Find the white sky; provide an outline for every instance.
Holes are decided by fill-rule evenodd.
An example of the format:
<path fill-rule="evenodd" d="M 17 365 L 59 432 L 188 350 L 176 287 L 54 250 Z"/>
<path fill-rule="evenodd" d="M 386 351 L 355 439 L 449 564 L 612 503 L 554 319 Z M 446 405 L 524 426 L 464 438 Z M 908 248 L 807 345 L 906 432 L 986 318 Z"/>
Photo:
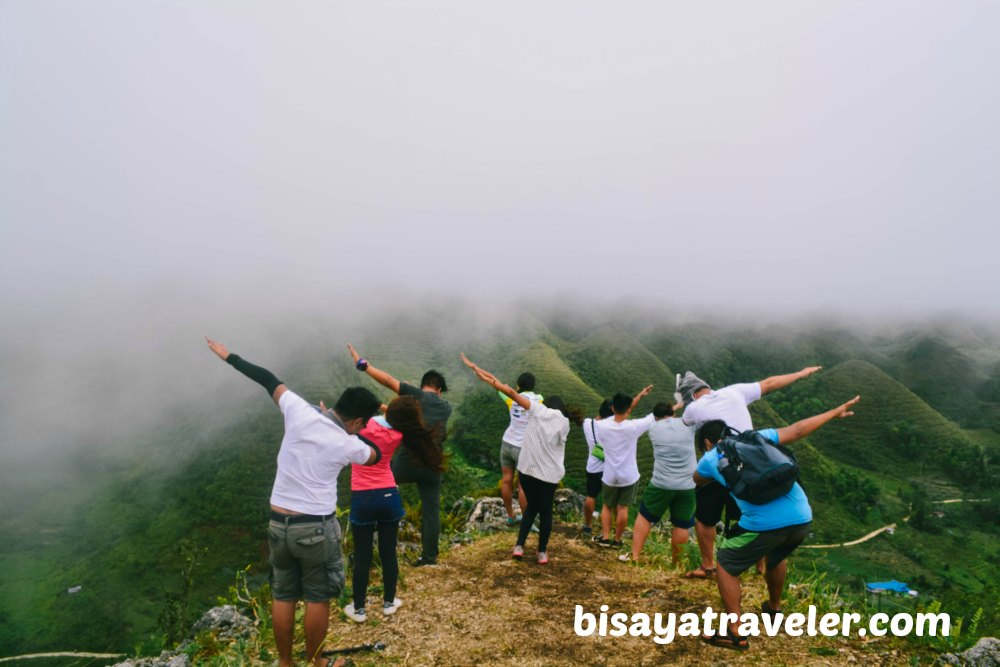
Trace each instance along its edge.
<path fill-rule="evenodd" d="M 624 293 L 726 310 L 749 307 L 998 311 L 995 263 L 1000 205 L 1000 2 L 315 2 L 163 2 L 124 0 L 3 0 L 0 4 L 0 306 L 9 313 L 94 303 L 110 305 L 161 292 L 195 293 L 233 309 L 236 295 L 268 295 L 275 301 L 315 289 L 350 291 L 376 284 L 501 299 L 536 291 L 613 299 Z"/>

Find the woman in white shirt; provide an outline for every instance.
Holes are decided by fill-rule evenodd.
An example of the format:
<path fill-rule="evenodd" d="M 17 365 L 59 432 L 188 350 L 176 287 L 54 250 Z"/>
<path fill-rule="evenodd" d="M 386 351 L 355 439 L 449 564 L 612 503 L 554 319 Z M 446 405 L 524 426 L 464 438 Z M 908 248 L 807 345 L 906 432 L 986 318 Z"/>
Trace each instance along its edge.
<path fill-rule="evenodd" d="M 539 542 L 537 560 L 538 564 L 548 564 L 547 547 L 553 520 L 554 493 L 565 472 L 563 461 L 566 441 L 570 428 L 570 420 L 579 425 L 582 420 L 576 412 L 569 410 L 558 396 L 546 398 L 546 403 L 534 402 L 498 380 L 494 375 L 478 367 L 462 353 L 462 361 L 476 373 L 477 377 L 510 398 L 527 412 L 528 418 L 523 445 L 517 465 L 518 474 L 527 502 L 513 554 L 514 559 L 523 559 L 525 543 L 537 515 L 539 519 Z"/>

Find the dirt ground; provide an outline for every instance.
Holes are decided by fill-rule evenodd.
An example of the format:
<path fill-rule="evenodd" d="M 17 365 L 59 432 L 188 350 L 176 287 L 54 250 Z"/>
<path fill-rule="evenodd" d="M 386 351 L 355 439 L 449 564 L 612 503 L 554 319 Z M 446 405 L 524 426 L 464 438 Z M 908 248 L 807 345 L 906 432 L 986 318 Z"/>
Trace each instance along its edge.
<path fill-rule="evenodd" d="M 515 538 L 514 532 L 493 534 L 443 553 L 437 566 L 418 568 L 402 565 L 399 595 L 404 604 L 394 617 L 382 617 L 378 595 L 369 593 L 369 622 L 356 626 L 341 613 L 334 614 L 327 646 L 331 648 L 380 641 L 386 645 L 385 652 L 353 655 L 358 665 L 606 665 L 610 666 L 763 664 L 770 665 L 909 665 L 909 659 L 889 640 L 835 639 L 785 636 L 753 638 L 749 652 L 738 652 L 710 646 L 696 638 L 680 637 L 662 647 L 650 637 L 578 637 L 574 631 L 575 604 L 596 615 L 605 604 L 611 613 L 702 613 L 708 605 L 718 610 L 721 605 L 714 581 L 685 580 L 678 571 L 620 563 L 617 550 L 603 549 L 579 536 L 574 527 L 556 526 L 549 547 L 550 564 L 535 564 L 534 536 L 529 538 L 524 561 L 514 561 L 510 554 Z M 762 577 L 748 572 L 744 577 L 744 609 L 757 609 L 766 595 Z"/>

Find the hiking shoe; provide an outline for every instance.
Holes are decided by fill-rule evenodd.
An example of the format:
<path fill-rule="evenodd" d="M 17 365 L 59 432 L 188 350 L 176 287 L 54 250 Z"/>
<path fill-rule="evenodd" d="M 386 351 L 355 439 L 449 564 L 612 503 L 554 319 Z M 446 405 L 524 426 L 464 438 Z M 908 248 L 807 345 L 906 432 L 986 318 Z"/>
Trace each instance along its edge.
<path fill-rule="evenodd" d="M 611 540 L 608 544 L 607 546 L 615 548 L 620 548 L 623 546 L 623 542 L 620 540 Z"/>
<path fill-rule="evenodd" d="M 399 608 L 402 604 L 402 601 L 396 596 L 392 602 L 384 601 L 382 611 L 385 616 L 389 616 L 395 613 Z"/>
<path fill-rule="evenodd" d="M 436 565 L 436 559 L 429 559 L 421 555 L 413 564 L 414 567 L 431 566 Z"/>
<path fill-rule="evenodd" d="M 367 619 L 366 611 L 363 607 L 357 610 L 356 611 L 353 602 L 344 607 L 344 614 L 350 619 L 358 623 L 364 623 Z"/>
<path fill-rule="evenodd" d="M 537 563 L 543 565 L 548 564 L 549 560 L 546 552 L 538 552 L 537 557 Z"/>
<path fill-rule="evenodd" d="M 584 525 L 581 532 L 585 536 L 593 535 L 592 534 L 592 529 L 590 526 Z"/>
<path fill-rule="evenodd" d="M 610 547 L 613 545 L 612 541 L 606 538 L 594 536 L 594 541 L 601 547 Z"/>
<path fill-rule="evenodd" d="M 519 514 L 514 517 L 508 517 L 506 520 L 506 524 L 508 527 L 512 527 L 520 523 L 522 519 L 522 515 Z"/>
<path fill-rule="evenodd" d="M 524 554 L 524 550 L 523 546 L 519 545 L 515 545 L 513 549 L 512 556 L 515 560 L 519 560 L 523 559 Z"/>

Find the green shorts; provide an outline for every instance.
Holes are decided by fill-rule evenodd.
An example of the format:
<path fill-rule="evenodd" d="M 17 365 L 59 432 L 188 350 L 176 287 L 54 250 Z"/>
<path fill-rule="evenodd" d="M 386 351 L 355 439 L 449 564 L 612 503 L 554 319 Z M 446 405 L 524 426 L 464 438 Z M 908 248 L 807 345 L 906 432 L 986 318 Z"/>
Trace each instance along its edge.
<path fill-rule="evenodd" d="M 272 590 L 274 599 L 280 601 L 296 601 L 304 598 L 309 602 L 325 602 L 339 597 L 345 585 L 344 561 L 341 546 L 341 528 L 335 517 L 321 520 L 315 522 L 288 524 L 272 519 L 268 526 Z"/>
<path fill-rule="evenodd" d="M 651 523 L 657 523 L 669 509 L 669 521 L 677 528 L 689 528 L 694 526 L 694 516 L 696 504 L 696 496 L 695 489 L 679 490 L 660 489 L 649 484 L 646 488 L 639 507 L 639 513 Z"/>
<path fill-rule="evenodd" d="M 619 487 L 602 484 L 603 504 L 610 508 L 630 505 L 634 503 L 637 495 L 638 481 L 628 486 Z"/>

